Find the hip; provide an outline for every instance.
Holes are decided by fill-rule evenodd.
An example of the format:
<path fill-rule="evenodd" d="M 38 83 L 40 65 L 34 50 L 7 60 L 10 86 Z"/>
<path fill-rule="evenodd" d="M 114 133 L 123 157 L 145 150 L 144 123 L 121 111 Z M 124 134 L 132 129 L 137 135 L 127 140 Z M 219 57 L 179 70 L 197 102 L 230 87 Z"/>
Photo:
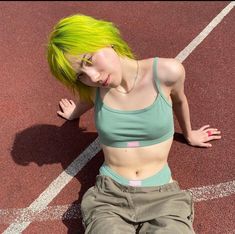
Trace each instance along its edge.
<path fill-rule="evenodd" d="M 158 186 L 170 183 L 174 182 L 171 175 L 171 171 L 168 165 L 168 163 L 165 163 L 163 167 L 152 175 L 145 178 L 125 178 L 127 177 L 121 175 L 106 164 L 104 163 L 101 167 L 99 171 L 101 176 L 107 176 L 118 183 L 127 186 L 141 186 L 145 187 Z"/>

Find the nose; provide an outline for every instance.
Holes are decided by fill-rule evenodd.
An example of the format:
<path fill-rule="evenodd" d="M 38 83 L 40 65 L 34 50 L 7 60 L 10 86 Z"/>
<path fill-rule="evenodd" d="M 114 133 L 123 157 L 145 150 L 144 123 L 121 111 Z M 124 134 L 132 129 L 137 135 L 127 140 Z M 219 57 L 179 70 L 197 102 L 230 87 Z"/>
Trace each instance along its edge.
<path fill-rule="evenodd" d="M 100 73 L 95 69 L 90 69 L 92 68 L 88 69 L 85 71 L 90 78 L 92 82 L 96 83 L 99 82 L 100 78 Z"/>

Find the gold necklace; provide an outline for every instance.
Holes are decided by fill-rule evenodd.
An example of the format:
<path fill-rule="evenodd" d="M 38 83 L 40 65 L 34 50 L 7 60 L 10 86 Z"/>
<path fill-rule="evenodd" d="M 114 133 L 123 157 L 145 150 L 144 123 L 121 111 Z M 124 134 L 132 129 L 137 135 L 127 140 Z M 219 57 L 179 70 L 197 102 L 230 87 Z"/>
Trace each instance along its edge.
<path fill-rule="evenodd" d="M 128 94 L 129 93 L 134 89 L 136 82 L 138 76 L 139 66 L 138 60 L 136 60 L 137 64 L 137 71 L 133 86 L 132 87 L 129 91 L 121 91 L 116 88 L 115 90 L 123 94 Z"/>

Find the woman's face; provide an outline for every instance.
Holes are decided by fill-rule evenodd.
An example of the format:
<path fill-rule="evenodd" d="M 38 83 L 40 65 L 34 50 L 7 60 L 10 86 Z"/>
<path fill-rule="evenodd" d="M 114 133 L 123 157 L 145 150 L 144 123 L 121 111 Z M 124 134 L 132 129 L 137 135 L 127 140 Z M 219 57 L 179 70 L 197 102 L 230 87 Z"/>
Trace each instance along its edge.
<path fill-rule="evenodd" d="M 99 50 L 99 51 L 92 53 L 83 54 L 78 57 L 73 55 L 65 54 L 66 57 L 70 63 L 77 75 L 77 79 L 81 82 L 88 86 L 95 87 L 114 88 L 120 85 L 122 75 L 121 70 L 121 66 L 120 62 L 119 57 L 112 47 L 108 47 Z M 90 62 L 83 61 L 82 62 L 82 58 L 86 58 Z"/>

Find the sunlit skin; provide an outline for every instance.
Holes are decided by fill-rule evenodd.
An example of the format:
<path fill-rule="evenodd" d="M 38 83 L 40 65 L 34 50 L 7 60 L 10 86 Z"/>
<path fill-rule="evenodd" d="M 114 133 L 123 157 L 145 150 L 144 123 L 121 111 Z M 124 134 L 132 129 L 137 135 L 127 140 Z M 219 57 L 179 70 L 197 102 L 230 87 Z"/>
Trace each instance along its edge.
<path fill-rule="evenodd" d="M 136 69 L 136 61 L 132 60 L 128 58 L 120 58 L 112 48 L 108 47 L 109 48 L 104 48 L 100 50 L 95 53 L 89 53 L 78 56 L 71 55 L 65 52 L 65 57 L 67 58 L 75 72 L 79 75 L 77 76 L 80 81 L 88 86 L 95 87 L 99 87 L 104 88 L 104 84 L 108 77 L 110 76 L 108 85 L 105 88 L 116 88 L 120 86 L 120 90 L 123 86 L 123 89 L 128 89 L 129 83 L 130 78 L 129 77 L 133 78 L 133 72 L 135 75 Z M 83 57 L 89 60 L 89 62 L 84 62 L 81 68 L 82 59 Z"/>
<path fill-rule="evenodd" d="M 128 110 L 142 109 L 152 104 L 158 94 L 153 82 L 152 69 L 153 58 L 146 59 L 138 61 L 139 65 L 137 80 L 134 89 L 128 94 L 121 93 L 118 91 L 128 91 L 133 87 L 134 81 L 137 71 L 137 61 L 132 59 L 119 57 L 113 48 L 108 47 L 91 54 L 86 54 L 75 56 L 69 54 L 65 54 L 73 69 L 78 75 L 78 79 L 87 86 L 100 87 L 100 94 L 105 104 L 115 109 Z M 204 147 L 209 148 L 211 144 L 209 141 L 221 138 L 221 133 L 218 129 L 209 127 L 209 125 L 205 125 L 197 130 L 192 130 L 189 115 L 189 111 L 187 99 L 183 91 L 185 72 L 183 65 L 175 59 L 159 58 L 158 63 L 158 78 L 161 82 L 161 86 L 164 93 L 168 100 L 173 104 L 173 108 L 188 144 L 192 146 Z M 144 179 L 157 173 L 167 162 L 170 149 L 173 142 L 173 137 L 164 142 L 146 147 L 128 148 L 115 148 L 108 146 L 102 145 L 106 164 L 119 174 L 128 179 Z M 77 102 L 65 98 L 60 101 L 60 106 L 62 110 L 57 112 L 61 117 L 71 120 L 79 117 L 88 110 L 94 106 L 92 104 Z M 85 61 L 81 67 L 81 59 L 85 56 L 91 63 Z M 212 131 L 209 137 L 207 131 Z"/>

